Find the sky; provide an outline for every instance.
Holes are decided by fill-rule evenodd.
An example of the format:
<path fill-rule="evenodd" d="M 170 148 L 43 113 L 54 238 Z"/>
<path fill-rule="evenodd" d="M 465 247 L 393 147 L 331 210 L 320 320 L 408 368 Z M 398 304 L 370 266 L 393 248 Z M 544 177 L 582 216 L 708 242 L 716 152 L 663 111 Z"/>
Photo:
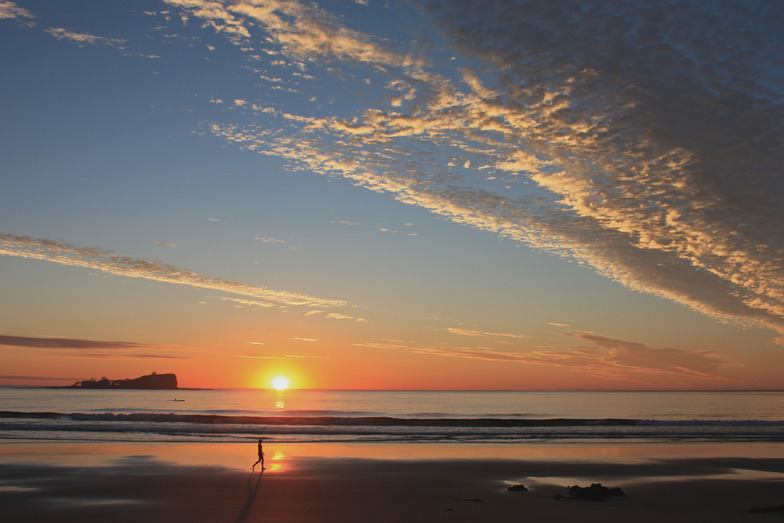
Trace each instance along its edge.
<path fill-rule="evenodd" d="M 417 1 L 348 0 L 314 3 L 296 0 L 0 0 L 0 385 L 65 385 L 91 378 L 119 379 L 173 371 L 184 388 L 268 388 L 276 375 L 288 377 L 293 388 L 356 389 L 708 389 L 784 389 L 784 20 L 779 1 Z"/>

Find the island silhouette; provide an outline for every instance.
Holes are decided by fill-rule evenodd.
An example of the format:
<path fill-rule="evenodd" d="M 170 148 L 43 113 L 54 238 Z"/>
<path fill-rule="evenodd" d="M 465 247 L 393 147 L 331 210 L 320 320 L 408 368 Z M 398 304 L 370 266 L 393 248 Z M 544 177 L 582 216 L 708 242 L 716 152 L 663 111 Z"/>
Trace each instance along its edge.
<path fill-rule="evenodd" d="M 91 389 L 136 389 L 167 390 L 178 389 L 178 384 L 176 375 L 172 373 L 159 374 L 155 372 L 137 378 L 129 379 L 108 380 L 105 376 L 99 380 L 93 378 L 89 380 L 78 381 L 71 386 L 71 388 Z"/>

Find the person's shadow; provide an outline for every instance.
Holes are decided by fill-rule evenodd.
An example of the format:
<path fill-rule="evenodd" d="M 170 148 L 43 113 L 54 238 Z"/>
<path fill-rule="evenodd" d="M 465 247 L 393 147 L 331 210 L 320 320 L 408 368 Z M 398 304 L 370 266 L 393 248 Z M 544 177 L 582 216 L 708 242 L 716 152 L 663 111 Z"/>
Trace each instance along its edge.
<path fill-rule="evenodd" d="M 244 523 L 250 515 L 255 499 L 259 491 L 260 483 L 263 473 L 263 469 L 258 475 L 254 487 L 253 482 L 254 471 L 249 476 L 247 482 L 247 498 L 245 503 L 237 517 L 234 523 Z"/>

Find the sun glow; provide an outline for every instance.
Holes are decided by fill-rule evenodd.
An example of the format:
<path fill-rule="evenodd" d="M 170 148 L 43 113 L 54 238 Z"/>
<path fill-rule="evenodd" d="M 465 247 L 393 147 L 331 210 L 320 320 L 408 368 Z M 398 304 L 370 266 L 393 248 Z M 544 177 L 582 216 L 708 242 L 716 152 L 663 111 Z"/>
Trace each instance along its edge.
<path fill-rule="evenodd" d="M 280 376 L 272 379 L 272 387 L 275 389 L 280 391 L 285 390 L 289 387 L 289 379 L 285 377 Z"/>

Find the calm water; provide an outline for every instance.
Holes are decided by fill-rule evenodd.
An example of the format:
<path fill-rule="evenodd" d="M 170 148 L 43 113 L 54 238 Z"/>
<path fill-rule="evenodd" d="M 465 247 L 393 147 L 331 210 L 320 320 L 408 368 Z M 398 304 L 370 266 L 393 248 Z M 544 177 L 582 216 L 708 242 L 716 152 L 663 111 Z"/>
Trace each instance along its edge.
<path fill-rule="evenodd" d="M 0 438 L 76 440 L 207 441 L 247 441 L 260 435 L 282 442 L 356 441 L 433 442 L 483 442 L 708 441 L 753 441 L 784 442 L 784 392 L 537 392 L 351 391 L 184 390 L 168 391 L 92 391 L 88 390 L 1 388 L 0 401 Z"/>

